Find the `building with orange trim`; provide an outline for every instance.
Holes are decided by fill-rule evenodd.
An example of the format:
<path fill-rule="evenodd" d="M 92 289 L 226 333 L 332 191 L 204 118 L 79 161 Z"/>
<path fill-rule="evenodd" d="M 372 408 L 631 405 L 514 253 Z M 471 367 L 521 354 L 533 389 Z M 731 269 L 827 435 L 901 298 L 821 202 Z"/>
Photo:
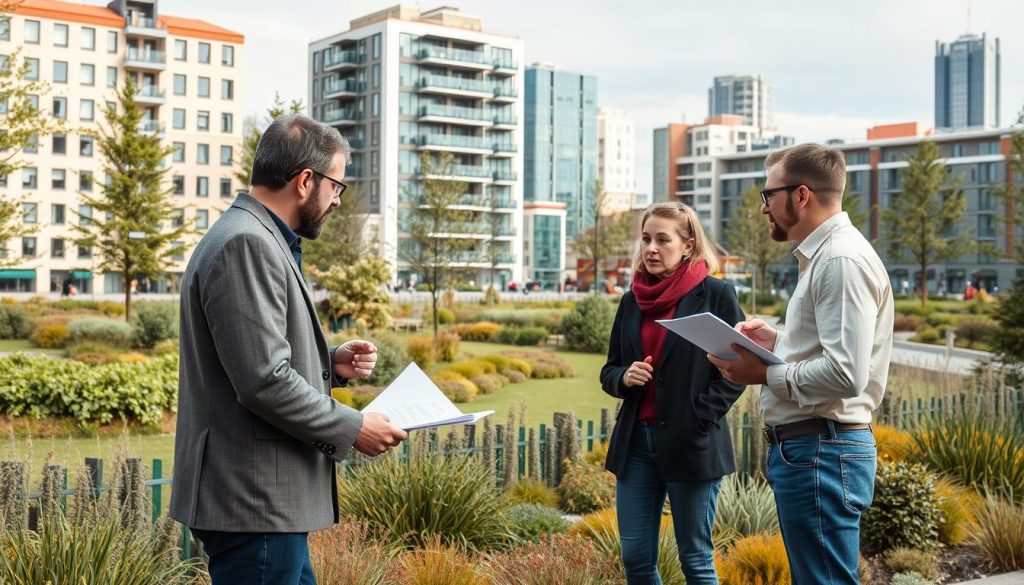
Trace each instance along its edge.
<path fill-rule="evenodd" d="M 103 109 L 116 99 L 116 91 L 130 76 L 137 86 L 136 101 L 144 111 L 143 131 L 158 134 L 174 151 L 168 162 L 167 182 L 181 221 L 194 220 L 200 229 L 210 226 L 231 202 L 237 190 L 247 188 L 234 178 L 242 142 L 241 70 L 244 35 L 202 20 L 159 14 L 156 0 L 115 0 L 105 6 L 48 0 L 25 0 L 0 22 L 0 56 L 16 53 L 29 64 L 30 76 L 48 85 L 47 93 L 38 97 L 39 114 L 67 120 L 66 134 L 42 137 L 37 146 L 17 154 L 24 167 L 0 181 L 4 195 L 23 201 L 23 221 L 39 228 L 32 233 L 5 244 L 3 252 L 22 261 L 0 272 L 0 293 L 58 293 L 66 283 L 73 282 L 81 293 L 123 293 L 120 273 L 98 273 L 92 251 L 72 245 L 72 225 L 89 219 L 93 211 L 82 203 L 79 193 L 97 194 L 104 180 L 102 156 L 93 136 L 103 127 Z M 140 278 L 137 289 L 143 292 L 170 292 L 188 261 L 189 252 L 175 259 L 167 277 Z M 183 242 L 189 251 L 194 242 Z"/>

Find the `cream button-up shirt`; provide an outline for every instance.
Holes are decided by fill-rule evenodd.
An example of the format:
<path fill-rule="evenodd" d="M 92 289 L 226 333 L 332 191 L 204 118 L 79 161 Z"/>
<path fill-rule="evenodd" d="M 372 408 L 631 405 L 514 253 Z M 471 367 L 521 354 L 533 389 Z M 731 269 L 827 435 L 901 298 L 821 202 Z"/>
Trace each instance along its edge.
<path fill-rule="evenodd" d="M 829 218 L 804 239 L 793 252 L 799 263 L 799 278 L 787 309 L 784 330 L 779 332 L 774 352 L 787 363 L 768 367 L 767 382 L 760 391 L 760 410 L 766 425 L 779 425 L 816 417 L 848 423 L 867 423 L 872 421 L 872 413 L 879 405 L 885 390 L 893 341 L 894 301 L 889 277 L 877 253 L 844 212 Z"/>

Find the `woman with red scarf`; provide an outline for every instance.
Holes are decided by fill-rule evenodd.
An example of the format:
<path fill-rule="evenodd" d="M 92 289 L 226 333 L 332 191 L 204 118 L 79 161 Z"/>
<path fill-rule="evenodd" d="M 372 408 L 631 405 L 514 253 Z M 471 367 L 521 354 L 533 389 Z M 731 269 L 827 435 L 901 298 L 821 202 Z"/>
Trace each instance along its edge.
<path fill-rule="evenodd" d="M 622 297 L 612 330 L 608 359 L 600 374 L 603 391 L 623 401 L 610 442 L 606 468 L 617 476 L 616 503 L 623 561 L 628 585 L 661 585 L 657 569 L 659 528 L 665 497 L 669 497 L 679 555 L 688 585 L 718 584 L 713 558 L 712 529 L 721 477 L 735 470 L 733 449 L 725 415 L 746 387 L 725 381 L 703 351 L 655 322 L 659 319 L 672 319 L 709 311 L 733 326 L 744 318 L 732 286 L 708 275 L 718 270 L 719 262 L 692 208 L 680 203 L 667 202 L 650 205 L 642 215 L 641 247 L 634 260 L 634 280 L 630 291 Z"/>

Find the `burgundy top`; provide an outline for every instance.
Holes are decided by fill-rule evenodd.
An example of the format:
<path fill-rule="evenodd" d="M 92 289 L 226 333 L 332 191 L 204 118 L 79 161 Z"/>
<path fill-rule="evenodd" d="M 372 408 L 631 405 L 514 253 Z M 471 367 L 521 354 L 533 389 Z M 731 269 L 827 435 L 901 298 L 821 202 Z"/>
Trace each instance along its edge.
<path fill-rule="evenodd" d="M 652 365 L 656 368 L 659 362 L 663 345 L 669 330 L 654 321 L 658 319 L 671 319 L 674 315 L 675 307 L 671 307 L 661 315 L 645 313 L 641 325 L 641 350 L 645 356 L 652 356 Z M 656 419 L 656 382 L 657 370 L 651 380 L 646 383 L 643 397 L 637 415 L 637 420 L 647 423 L 654 423 Z"/>

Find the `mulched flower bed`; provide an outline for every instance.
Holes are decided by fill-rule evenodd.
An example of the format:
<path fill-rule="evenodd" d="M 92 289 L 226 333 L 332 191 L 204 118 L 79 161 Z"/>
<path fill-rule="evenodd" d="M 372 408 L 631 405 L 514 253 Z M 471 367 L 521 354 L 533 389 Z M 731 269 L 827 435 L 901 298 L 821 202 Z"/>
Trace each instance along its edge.
<path fill-rule="evenodd" d="M 937 583 L 942 585 L 959 583 L 993 575 L 1000 573 L 985 561 L 979 548 L 973 545 L 949 546 L 940 549 L 937 553 L 940 574 Z M 889 585 L 893 573 L 885 564 L 882 554 L 866 557 L 872 568 L 872 582 L 876 585 Z"/>

